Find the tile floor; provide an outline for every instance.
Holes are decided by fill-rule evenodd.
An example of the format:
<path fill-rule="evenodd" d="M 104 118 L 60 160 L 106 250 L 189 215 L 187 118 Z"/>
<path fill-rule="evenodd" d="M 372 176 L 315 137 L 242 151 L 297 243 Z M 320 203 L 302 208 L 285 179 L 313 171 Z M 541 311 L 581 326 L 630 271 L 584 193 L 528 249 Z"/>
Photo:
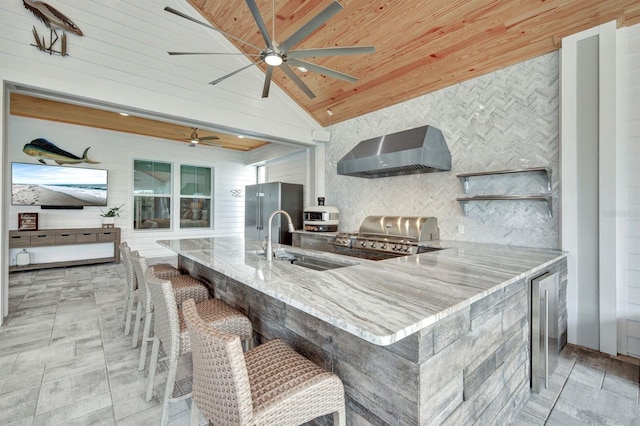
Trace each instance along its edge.
<path fill-rule="evenodd" d="M 89 424 L 158 425 L 162 409 L 160 402 L 164 389 L 166 369 L 157 376 L 153 400 L 147 404 L 144 400 L 146 385 L 146 372 L 137 372 L 139 349 L 131 349 L 131 336 L 123 336 L 122 322 L 124 265 L 106 264 L 14 273 L 10 274 L 9 291 L 9 314 L 0 330 L 0 425 L 84 425 Z M 186 401 L 172 404 L 170 425 L 189 425 L 190 409 Z M 180 388 L 180 384 L 191 386 L 188 372 L 190 359 L 185 359 L 179 371 L 175 394 L 190 391 Z"/>
<path fill-rule="evenodd" d="M 145 403 L 146 373 L 137 371 L 139 349 L 131 349 L 131 336 L 123 336 L 121 320 L 124 272 L 123 264 L 106 264 L 14 273 L 10 275 L 9 294 L 10 313 L 0 330 L 0 425 L 83 425 L 87 424 L 158 425 L 161 414 L 161 399 L 165 381 L 164 371 L 158 375 L 153 400 Z M 516 421 L 516 425 L 640 425 L 639 384 L 640 365 L 631 358 L 625 362 L 588 350 L 567 345 L 562 354 L 550 388 L 532 396 Z M 170 425 L 185 425 L 189 423 L 189 400 L 172 404 Z M 190 359 L 183 357 L 175 390 L 176 395 L 190 391 Z M 172 261 L 175 265 L 175 259 L 159 259 L 155 261 Z"/>

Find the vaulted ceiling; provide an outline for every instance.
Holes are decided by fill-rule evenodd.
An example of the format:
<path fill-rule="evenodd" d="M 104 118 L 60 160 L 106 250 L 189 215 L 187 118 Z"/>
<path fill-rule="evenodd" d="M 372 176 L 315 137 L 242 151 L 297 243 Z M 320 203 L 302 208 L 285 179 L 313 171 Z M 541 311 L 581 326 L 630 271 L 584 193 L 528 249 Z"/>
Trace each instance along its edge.
<path fill-rule="evenodd" d="M 293 72 L 317 95 L 311 100 L 282 70 L 274 69 L 273 81 L 323 126 L 347 120 L 397 103 L 405 101 L 558 49 L 562 38 L 615 19 L 619 27 L 640 23 L 640 0 L 342 0 L 343 9 L 292 48 L 299 49 L 375 45 L 375 53 L 349 56 L 304 58 L 309 62 L 357 77 L 359 81 L 351 83 L 310 71 L 302 72 L 292 66 Z M 11 114 L 97 127 L 186 142 L 191 132 L 189 125 L 139 117 L 121 117 L 115 112 L 17 94 L 11 94 Z M 185 0 L 202 14 L 188 13 L 196 20 L 205 21 L 227 33 L 261 48 L 265 44 L 245 0 Z M 255 0 L 268 33 L 277 42 L 283 41 L 332 3 L 332 0 Z M 216 145 L 246 152 L 265 145 L 265 141 L 216 132 Z M 256 48 L 231 38 L 241 53 L 257 54 Z M 166 12 L 168 18 L 184 26 L 199 24 Z M 190 58 L 178 56 L 171 59 L 174 63 L 183 60 L 188 67 Z M 197 131 L 200 137 L 215 134 L 205 129 Z M 222 75 L 211 75 L 202 85 L 206 85 Z M 233 76 L 217 84 L 234 84 Z M 255 56 L 247 56 L 250 60 L 259 61 Z M 256 100 L 262 93 L 255 91 Z"/>
<path fill-rule="evenodd" d="M 345 46 L 375 45 L 375 54 L 310 58 L 309 62 L 357 77 L 359 81 L 352 83 L 309 71 L 294 71 L 317 96 L 311 99 L 279 69 L 274 69 L 273 80 L 320 123 L 324 125 L 353 118 L 558 49 L 564 37 L 612 20 L 618 20 L 618 27 L 640 23 L 640 2 L 635 0 L 342 0 L 343 9 L 294 47 L 300 49 Z M 264 47 L 265 43 L 251 14 L 245 0 L 187 0 L 203 17 L 216 27 L 255 46 Z M 268 33 L 273 31 L 275 18 L 275 41 L 280 43 L 328 6 L 333 0 L 255 0 Z M 256 55 L 256 49 L 235 39 L 230 40 L 243 52 Z M 185 19 L 174 16 L 185 25 L 198 25 Z M 232 77 L 217 84 L 229 84 Z M 211 75 L 212 80 L 223 76 Z M 332 118 L 326 113 L 331 110 Z"/>

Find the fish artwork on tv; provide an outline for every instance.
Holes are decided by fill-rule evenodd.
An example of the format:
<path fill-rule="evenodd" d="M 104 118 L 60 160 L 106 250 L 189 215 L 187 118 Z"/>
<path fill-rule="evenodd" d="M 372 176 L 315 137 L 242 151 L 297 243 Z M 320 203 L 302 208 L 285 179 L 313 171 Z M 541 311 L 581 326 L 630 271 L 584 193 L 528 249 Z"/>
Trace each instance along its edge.
<path fill-rule="evenodd" d="M 43 138 L 37 138 L 26 144 L 23 148 L 24 153 L 35 158 L 42 164 L 47 164 L 45 160 L 53 161 L 59 165 L 84 163 L 91 164 L 98 164 L 101 162 L 90 160 L 87 153 L 90 148 L 89 147 L 84 150 L 82 157 L 79 157 L 66 151 L 61 149 L 54 144 Z"/>

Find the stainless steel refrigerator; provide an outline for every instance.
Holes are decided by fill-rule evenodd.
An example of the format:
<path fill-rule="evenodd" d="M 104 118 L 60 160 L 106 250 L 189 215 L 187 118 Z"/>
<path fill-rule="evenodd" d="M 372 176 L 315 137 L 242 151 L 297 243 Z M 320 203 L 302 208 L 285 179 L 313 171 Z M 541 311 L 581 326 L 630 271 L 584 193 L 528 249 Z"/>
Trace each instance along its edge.
<path fill-rule="evenodd" d="M 266 183 L 246 186 L 245 191 L 245 238 L 263 241 L 267 235 L 268 220 L 270 215 L 277 210 L 284 210 L 291 216 L 295 229 L 301 229 L 303 218 L 303 185 L 279 182 Z M 272 242 L 277 243 L 292 245 L 292 234 L 288 232 L 286 217 L 278 214 L 272 221 Z"/>

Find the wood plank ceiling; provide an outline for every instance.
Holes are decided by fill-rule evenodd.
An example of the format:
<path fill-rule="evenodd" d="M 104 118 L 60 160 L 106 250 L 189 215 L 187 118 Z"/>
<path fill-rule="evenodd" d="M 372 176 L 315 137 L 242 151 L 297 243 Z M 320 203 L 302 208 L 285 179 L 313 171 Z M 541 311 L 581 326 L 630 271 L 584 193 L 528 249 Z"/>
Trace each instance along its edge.
<path fill-rule="evenodd" d="M 355 84 L 311 72 L 296 72 L 317 96 L 311 100 L 280 70 L 274 70 L 273 80 L 322 125 L 344 121 L 559 49 L 561 38 L 615 19 L 620 27 L 640 23 L 640 1 L 633 0 L 342 0 L 343 9 L 316 31 L 296 45 L 295 49 L 361 45 L 375 45 L 375 54 L 310 58 L 309 62 L 355 76 L 359 79 Z M 244 0 L 187 0 L 207 20 L 220 29 L 257 46 L 265 44 Z M 256 0 L 267 29 L 271 32 L 275 15 L 275 40 L 281 42 L 330 4 L 331 0 Z M 255 49 L 231 39 L 242 52 L 255 55 Z M 197 25 L 179 17 L 187 25 Z M 212 75 L 212 80 L 222 76 Z M 334 114 L 330 119 L 328 109 Z"/>
<path fill-rule="evenodd" d="M 146 118 L 133 116 L 123 116 L 116 112 L 78 105 L 16 93 L 10 93 L 10 114 L 18 116 L 41 119 L 117 131 L 166 139 L 191 144 L 191 138 L 192 128 L 184 125 Z M 240 138 L 236 135 L 231 135 L 218 132 L 213 132 L 203 129 L 197 129 L 197 137 L 216 136 L 220 139 L 208 141 L 199 141 L 200 145 L 209 145 L 242 151 L 248 151 L 267 144 L 268 142 L 246 137 Z"/>

